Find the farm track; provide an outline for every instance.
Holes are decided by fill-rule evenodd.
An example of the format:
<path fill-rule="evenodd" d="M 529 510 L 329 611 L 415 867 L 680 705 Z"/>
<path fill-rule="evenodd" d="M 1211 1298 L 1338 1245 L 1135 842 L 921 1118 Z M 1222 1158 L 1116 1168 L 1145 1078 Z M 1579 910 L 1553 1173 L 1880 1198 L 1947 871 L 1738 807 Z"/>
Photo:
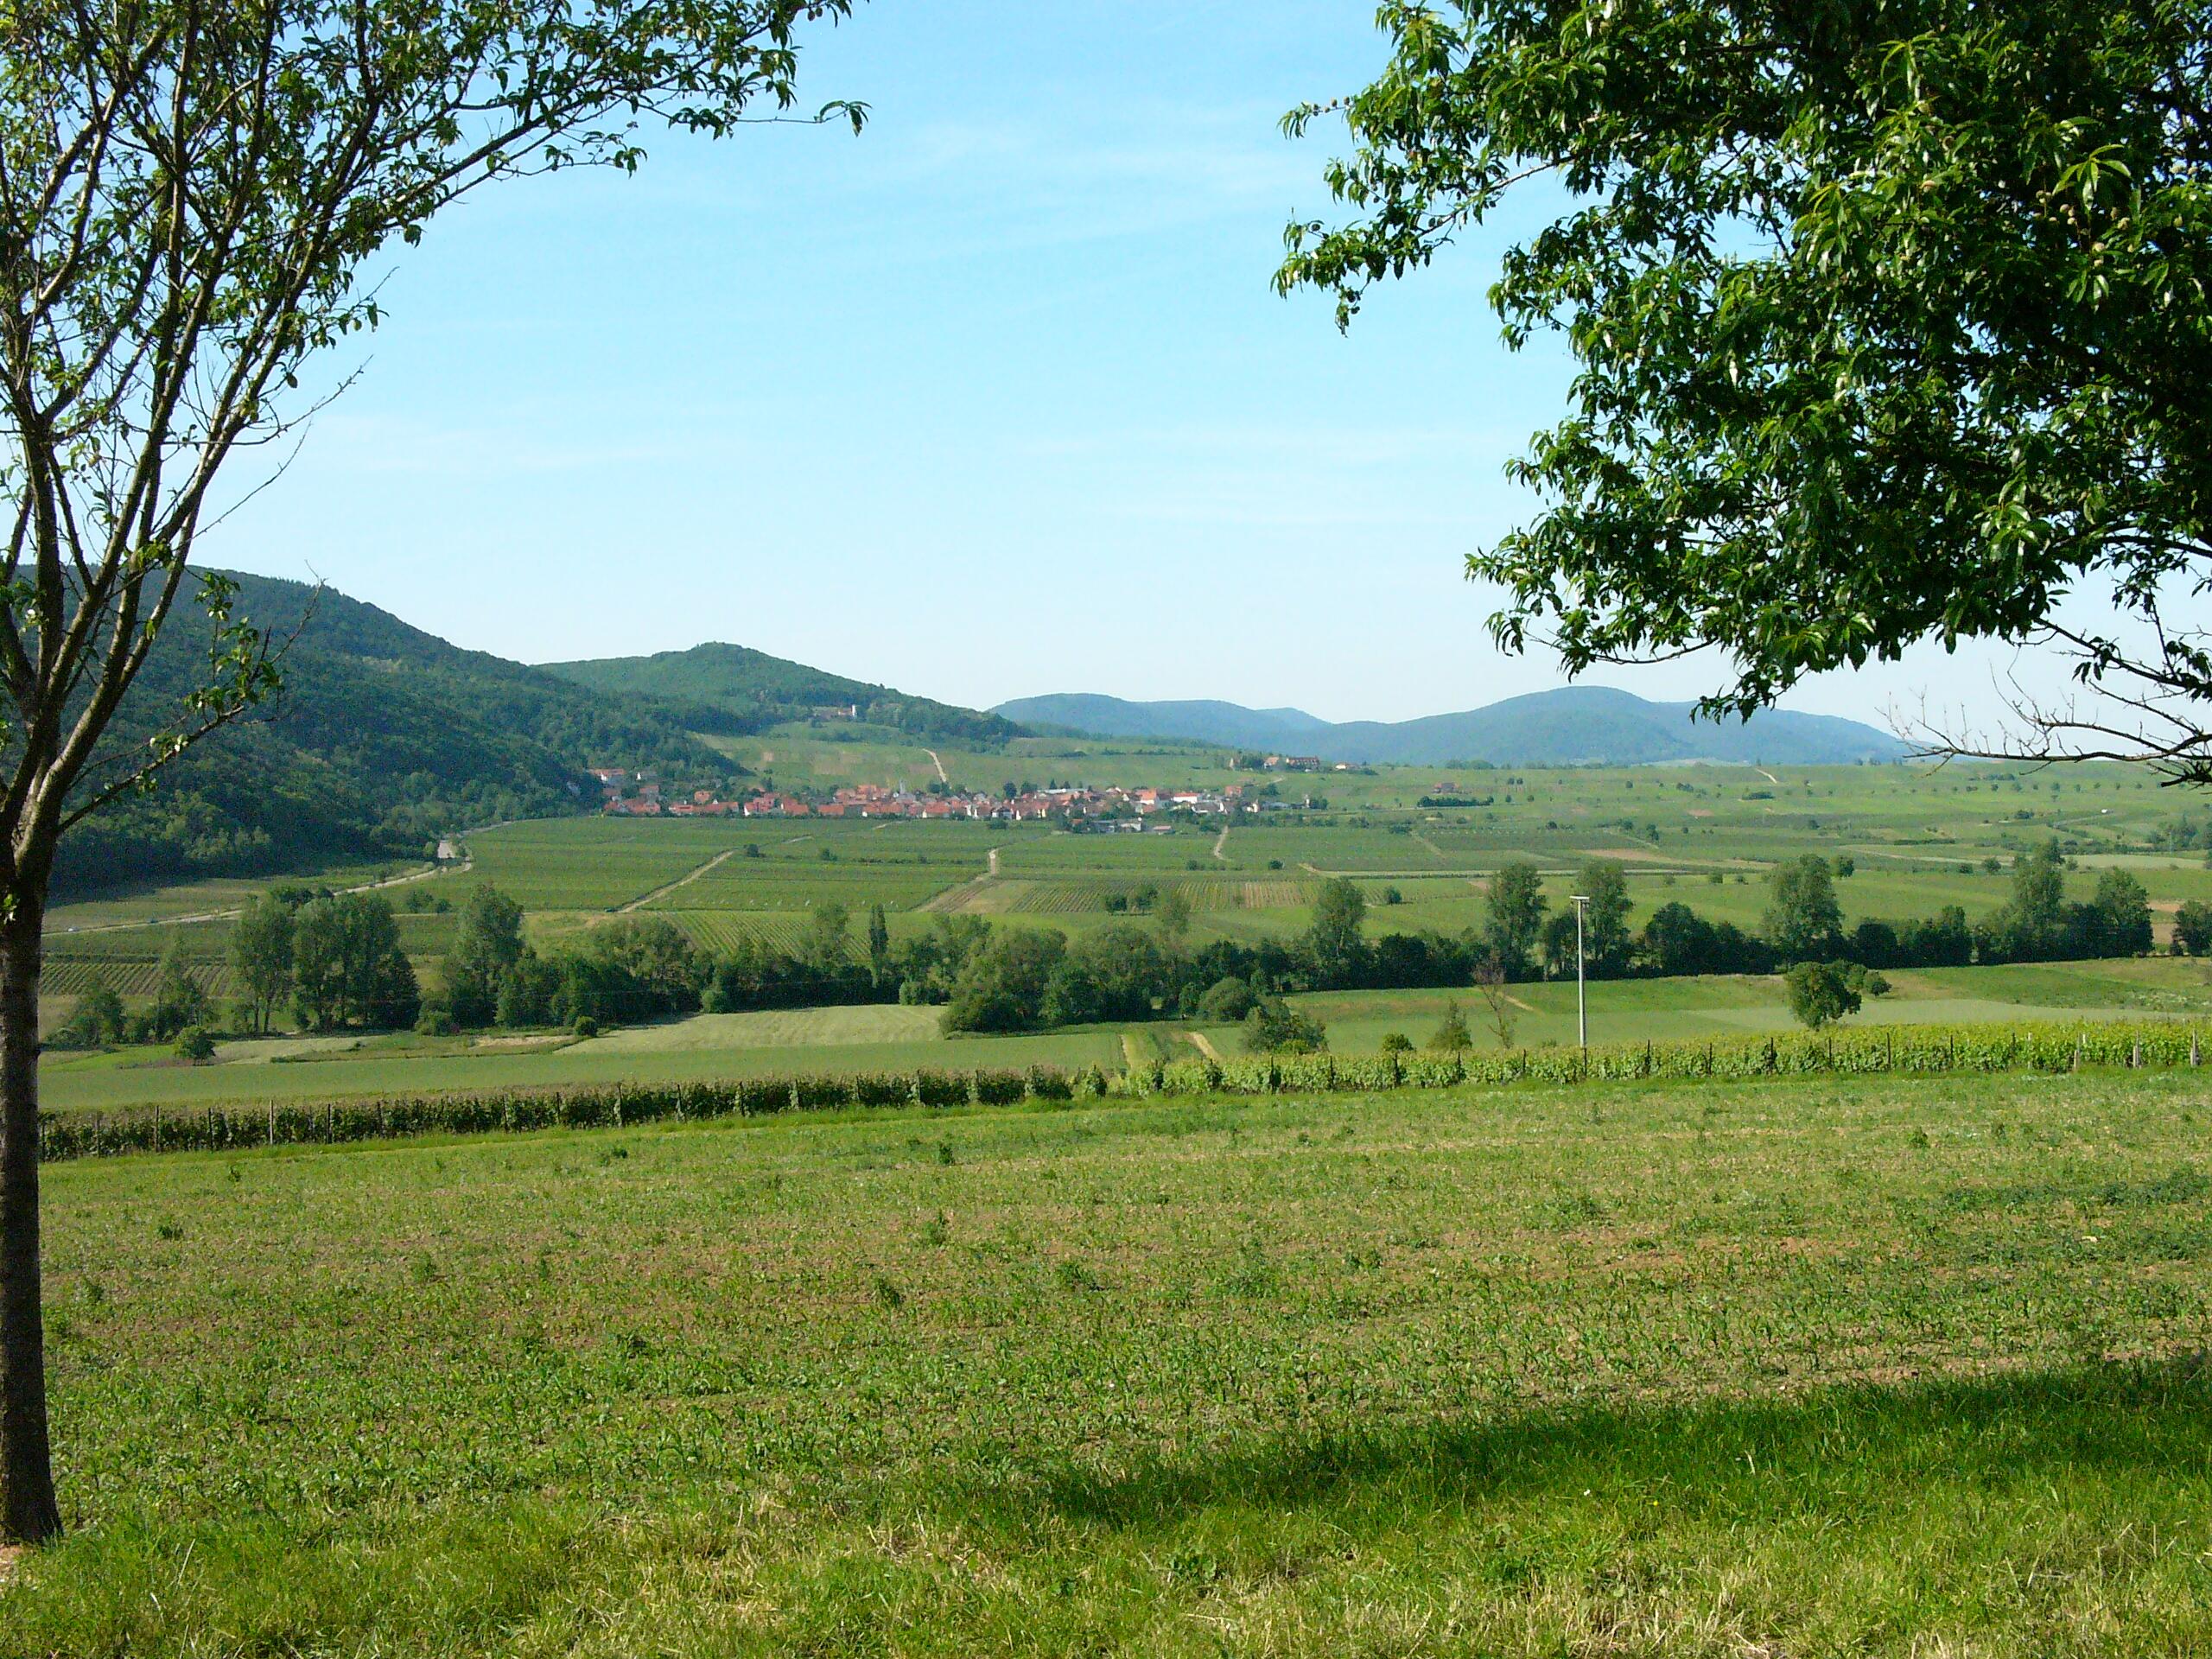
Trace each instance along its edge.
<path fill-rule="evenodd" d="M 974 902 L 990 889 L 1000 875 L 1000 848 L 991 848 L 987 854 L 987 871 L 964 881 L 944 888 L 914 907 L 917 912 L 944 914 L 969 912 L 974 906 Z"/>
<path fill-rule="evenodd" d="M 664 884 L 618 907 L 613 913 L 619 915 L 631 913 L 644 908 L 652 902 L 696 881 L 735 855 L 739 849 L 730 847 L 674 880 Z"/>
<path fill-rule="evenodd" d="M 1181 1034 L 1205 1057 L 1218 1064 L 1224 1059 L 1209 1036 L 1203 1033 L 1196 1031 L 1186 1031 Z"/>
<path fill-rule="evenodd" d="M 949 776 L 938 752 L 925 747 L 923 751 L 930 759 L 936 770 L 939 781 L 949 785 Z"/>
<path fill-rule="evenodd" d="M 1224 825 L 1211 848 L 1211 857 L 1226 864 L 1225 847 L 1230 833 L 1229 826 Z"/>

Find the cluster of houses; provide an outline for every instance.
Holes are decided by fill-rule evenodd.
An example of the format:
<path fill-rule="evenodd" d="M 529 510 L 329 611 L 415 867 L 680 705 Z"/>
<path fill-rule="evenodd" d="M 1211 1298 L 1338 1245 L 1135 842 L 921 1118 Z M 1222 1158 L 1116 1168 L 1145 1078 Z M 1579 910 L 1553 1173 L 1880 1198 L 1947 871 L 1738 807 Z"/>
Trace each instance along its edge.
<path fill-rule="evenodd" d="M 705 788 L 671 797 L 651 777 L 620 768 L 591 768 L 601 788 L 605 813 L 627 817 L 846 817 L 1065 822 L 1074 828 L 1094 832 L 1139 832 L 1163 815 L 1175 813 L 1207 817 L 1288 810 L 1292 803 L 1248 797 L 1239 785 L 1221 790 L 1056 786 L 1002 795 L 952 792 L 931 793 L 873 785 L 841 787 L 823 799 L 761 790 L 733 799 Z"/>

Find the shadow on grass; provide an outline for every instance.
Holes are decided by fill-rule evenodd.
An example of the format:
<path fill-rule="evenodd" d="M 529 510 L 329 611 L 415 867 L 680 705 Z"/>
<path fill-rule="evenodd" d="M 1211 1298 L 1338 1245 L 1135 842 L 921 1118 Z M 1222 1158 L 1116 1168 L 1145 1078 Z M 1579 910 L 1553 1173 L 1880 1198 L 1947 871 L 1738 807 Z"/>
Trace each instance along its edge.
<path fill-rule="evenodd" d="M 1925 1505 L 1931 1495 L 2103 1488 L 2124 1507 L 2131 1493 L 2212 1484 L 2212 1371 L 2202 1355 L 2158 1362 L 2088 1364 L 1977 1378 L 1841 1386 L 1781 1400 L 1536 1408 L 1440 1426 L 1358 1433 L 1282 1433 L 1206 1454 L 1152 1459 L 1114 1473 L 1062 1471 L 1020 1494 L 1023 1509 L 1038 1504 L 1065 1520 L 1131 1532 L 1172 1529 L 1202 1510 L 1315 1513 L 1351 1533 L 1395 1527 L 1418 1515 L 1468 1510 L 1539 1511 L 1558 1505 L 1662 1504 L 1672 1514 L 1737 1522 L 1826 1511 L 1862 1521 Z"/>

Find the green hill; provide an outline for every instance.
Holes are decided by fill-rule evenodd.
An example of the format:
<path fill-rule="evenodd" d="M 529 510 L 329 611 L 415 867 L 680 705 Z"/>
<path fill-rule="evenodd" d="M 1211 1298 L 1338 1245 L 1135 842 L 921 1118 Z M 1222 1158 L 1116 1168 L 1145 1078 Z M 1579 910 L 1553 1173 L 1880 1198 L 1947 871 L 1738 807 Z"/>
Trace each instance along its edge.
<path fill-rule="evenodd" d="M 296 582 L 238 575 L 238 615 L 288 638 L 283 696 L 250 720 L 214 734 L 165 772 L 151 793 L 120 799 L 72 832 L 57 878 L 57 893 L 75 896 L 156 880 L 302 868 L 337 858 L 416 855 L 443 831 L 515 817 L 597 809 L 600 791 L 582 768 L 595 764 L 655 768 L 671 784 L 722 782 L 742 771 L 691 734 L 741 728 L 723 709 L 646 696 L 603 694 L 552 673 L 454 646 L 365 603 Z M 194 607 L 178 612 L 111 733 L 106 750 L 115 763 L 126 763 L 175 713 L 205 667 L 210 627 Z"/>
<path fill-rule="evenodd" d="M 601 692 L 628 697 L 645 696 L 716 709 L 746 731 L 758 731 L 785 721 L 806 719 L 819 709 L 857 709 L 856 719 L 918 739 L 989 747 L 1024 734 L 1023 728 L 1004 717 L 912 696 L 885 686 L 849 679 L 739 645 L 709 642 L 678 652 L 545 664 L 543 671 Z"/>

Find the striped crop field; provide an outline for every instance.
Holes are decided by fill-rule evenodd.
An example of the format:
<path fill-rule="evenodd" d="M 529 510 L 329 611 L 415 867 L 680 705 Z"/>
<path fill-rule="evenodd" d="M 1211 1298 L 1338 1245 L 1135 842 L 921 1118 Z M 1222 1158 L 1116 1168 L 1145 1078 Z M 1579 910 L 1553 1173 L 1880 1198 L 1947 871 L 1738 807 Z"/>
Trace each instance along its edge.
<path fill-rule="evenodd" d="M 1153 881 L 1127 877 L 1056 880 L 1023 878 L 983 878 L 946 892 L 920 908 L 935 912 L 977 915 L 1083 916 L 1109 913 L 1116 895 L 1128 902 L 1128 913 L 1140 916 L 1140 896 L 1149 888 L 1155 898 L 1177 893 L 1193 913 L 1219 913 L 1242 910 L 1300 908 L 1311 903 L 1316 884 L 1309 880 L 1252 880 L 1225 875 Z"/>
<path fill-rule="evenodd" d="M 46 964 L 41 980 L 41 991 L 49 995 L 79 996 L 89 991 L 97 982 L 103 981 L 121 997 L 135 999 L 153 996 L 160 981 L 160 958 L 143 956 L 68 956 L 52 958 Z M 226 963 L 197 959 L 190 963 L 190 971 L 211 996 L 220 998 L 232 994 L 232 978 Z"/>
<path fill-rule="evenodd" d="M 715 955 L 734 951 L 745 939 L 755 939 L 770 949 L 792 955 L 799 950 L 809 923 L 804 913 L 772 912 L 735 913 L 715 911 L 682 911 L 654 913 L 664 916 L 702 949 Z"/>

